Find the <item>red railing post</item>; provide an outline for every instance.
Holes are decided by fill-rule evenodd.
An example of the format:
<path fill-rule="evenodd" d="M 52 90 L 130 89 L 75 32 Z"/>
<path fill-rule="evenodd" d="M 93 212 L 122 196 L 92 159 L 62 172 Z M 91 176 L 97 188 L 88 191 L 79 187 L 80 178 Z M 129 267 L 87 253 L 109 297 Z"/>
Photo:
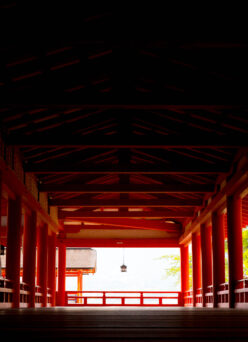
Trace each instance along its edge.
<path fill-rule="evenodd" d="M 140 305 L 143 306 L 144 304 L 144 296 L 143 298 L 144 293 L 142 291 L 140 294 Z"/>

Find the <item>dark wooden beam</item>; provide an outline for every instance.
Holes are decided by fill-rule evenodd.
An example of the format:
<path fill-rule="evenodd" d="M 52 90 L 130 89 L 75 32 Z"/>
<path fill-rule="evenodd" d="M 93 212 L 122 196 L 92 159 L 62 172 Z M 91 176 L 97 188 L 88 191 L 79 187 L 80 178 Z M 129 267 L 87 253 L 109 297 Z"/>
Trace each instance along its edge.
<path fill-rule="evenodd" d="M 205 165 L 197 163 L 192 163 L 176 165 L 155 165 L 157 166 L 149 165 L 128 165 L 124 167 L 120 167 L 119 165 L 101 166 L 103 165 L 94 166 L 96 165 L 91 166 L 87 165 L 88 166 L 76 166 L 64 164 L 50 164 L 46 163 L 45 165 L 39 164 L 30 164 L 24 165 L 25 172 L 29 172 L 39 174 L 163 174 L 214 174 L 225 173 L 229 171 L 229 167 L 222 163 L 222 165 L 218 164 L 218 165 L 207 164 Z"/>
<path fill-rule="evenodd" d="M 165 184 L 167 185 L 159 184 L 154 184 L 150 185 L 144 184 L 88 184 L 45 184 L 39 186 L 39 191 L 42 192 L 70 193 L 205 193 L 214 191 L 214 185 L 202 184 Z"/>
<path fill-rule="evenodd" d="M 127 139 L 119 136 L 110 136 L 102 135 L 91 137 L 77 136 L 65 133 L 60 135 L 48 134 L 34 134 L 30 136 L 23 135 L 11 134 L 7 137 L 6 142 L 9 145 L 24 147 L 36 146 L 45 147 L 53 147 L 57 146 L 66 147 L 77 147 L 81 146 L 87 148 L 126 148 L 158 149 L 177 148 L 212 148 L 216 147 L 221 148 L 235 148 L 247 146 L 246 140 L 242 134 L 217 135 L 205 134 L 200 134 L 196 136 L 189 135 L 170 135 L 161 137 L 157 135 L 139 136 L 132 136 Z"/>
<path fill-rule="evenodd" d="M 119 212 L 101 211 L 95 212 L 97 211 L 80 211 L 70 212 L 59 210 L 59 219 L 72 219 L 103 218 L 147 218 L 160 219 L 167 218 L 171 219 L 178 218 L 194 217 L 194 210 L 190 208 L 186 208 L 182 210 L 180 208 L 174 212 L 168 209 L 153 211 L 137 211 L 129 212 L 131 211 L 123 212 Z"/>
<path fill-rule="evenodd" d="M 88 200 L 77 198 L 73 198 L 69 199 L 50 199 L 49 204 L 50 206 L 67 207 L 109 207 L 113 208 L 124 207 L 190 207 L 199 206 L 203 205 L 202 200 L 196 199 L 185 199 L 183 200 L 174 198 L 170 199 L 162 199 L 156 200 L 152 199 L 146 200 L 94 200 Z"/>

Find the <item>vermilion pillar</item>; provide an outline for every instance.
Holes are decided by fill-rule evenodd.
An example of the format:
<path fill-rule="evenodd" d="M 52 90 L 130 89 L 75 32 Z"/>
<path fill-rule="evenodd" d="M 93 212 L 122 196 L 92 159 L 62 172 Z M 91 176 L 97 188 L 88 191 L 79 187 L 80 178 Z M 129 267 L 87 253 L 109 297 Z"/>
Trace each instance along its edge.
<path fill-rule="evenodd" d="M 228 196 L 227 199 L 227 224 L 228 246 L 229 270 L 229 307 L 234 307 L 235 303 L 235 296 L 234 292 L 237 281 L 243 279 L 243 262 L 242 239 L 242 228 L 241 221 L 242 223 L 241 203 L 241 199 L 234 196 Z"/>
<path fill-rule="evenodd" d="M 219 285 L 225 282 L 225 253 L 224 242 L 225 238 L 224 223 L 224 214 L 220 214 L 215 211 L 212 216 L 212 246 L 213 268 L 213 306 L 216 307 L 218 306 L 218 301 L 217 294 Z"/>
<path fill-rule="evenodd" d="M 79 291 L 79 296 L 83 295 L 80 292 L 83 291 L 83 273 L 82 271 L 78 271 L 77 278 L 77 290 Z M 82 301 L 82 298 L 79 298 L 78 300 L 78 304 L 79 302 L 81 305 Z"/>
<path fill-rule="evenodd" d="M 183 300 L 185 292 L 189 290 L 189 255 L 188 246 L 181 246 L 180 250 L 181 268 L 181 282 L 182 300 L 182 304 L 184 304 L 184 300 Z"/>
<path fill-rule="evenodd" d="M 37 276 L 37 284 L 41 287 L 42 295 L 43 293 L 42 300 L 42 306 L 45 307 L 47 306 L 47 276 L 48 254 L 48 228 L 46 224 L 43 225 L 39 227 L 38 236 L 38 247 Z"/>
<path fill-rule="evenodd" d="M 192 236 L 192 268 L 193 288 L 193 306 L 196 306 L 196 297 L 197 289 L 201 288 L 201 257 L 200 240 L 200 236 L 195 233 L 193 233 Z"/>
<path fill-rule="evenodd" d="M 206 300 L 205 295 L 208 291 L 207 292 L 207 287 L 212 284 L 212 249 L 211 247 L 212 243 L 211 230 L 211 226 L 207 226 L 206 224 L 202 224 L 201 227 L 201 262 L 202 287 L 202 305 L 206 307 Z"/>
<path fill-rule="evenodd" d="M 6 266 L 6 277 L 13 282 L 13 291 L 14 289 L 13 298 L 13 307 L 18 308 L 20 304 L 20 258 L 21 236 L 22 235 L 21 228 L 21 199 L 22 198 L 18 197 L 14 200 L 9 198 L 8 205 L 8 226 L 7 243 Z"/>
<path fill-rule="evenodd" d="M 48 237 L 48 286 L 51 292 L 52 298 L 52 306 L 55 306 L 56 283 L 56 237 L 55 233 L 51 233 Z"/>
<path fill-rule="evenodd" d="M 35 282 L 36 254 L 37 232 L 37 216 L 36 212 L 32 211 L 30 215 L 26 215 L 26 221 L 24 229 L 24 237 L 23 260 L 23 281 L 29 285 L 30 296 L 29 305 L 31 307 L 35 307 Z"/>
<path fill-rule="evenodd" d="M 58 301 L 60 306 L 64 306 L 65 304 L 65 290 L 66 262 L 66 248 L 64 244 L 60 244 L 59 247 L 58 274 Z"/>

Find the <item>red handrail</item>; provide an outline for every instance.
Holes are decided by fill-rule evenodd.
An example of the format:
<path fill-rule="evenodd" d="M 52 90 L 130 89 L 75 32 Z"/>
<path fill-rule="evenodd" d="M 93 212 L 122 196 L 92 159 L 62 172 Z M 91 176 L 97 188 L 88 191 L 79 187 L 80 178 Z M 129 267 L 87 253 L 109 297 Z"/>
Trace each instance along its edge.
<path fill-rule="evenodd" d="M 66 291 L 66 298 L 65 302 L 67 306 L 133 306 L 181 306 L 181 292 L 175 291 L 109 291 Z"/>

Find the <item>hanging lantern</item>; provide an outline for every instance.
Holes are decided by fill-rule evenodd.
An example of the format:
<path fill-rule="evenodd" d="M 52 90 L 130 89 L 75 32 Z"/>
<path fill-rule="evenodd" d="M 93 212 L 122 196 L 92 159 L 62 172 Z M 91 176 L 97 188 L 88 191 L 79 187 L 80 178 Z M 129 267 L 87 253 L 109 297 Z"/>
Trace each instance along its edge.
<path fill-rule="evenodd" d="M 121 272 L 127 272 L 127 266 L 123 264 L 123 265 L 120 266 L 121 270 Z"/>
<path fill-rule="evenodd" d="M 125 265 L 124 258 L 124 248 L 123 251 L 123 264 L 120 266 L 121 272 L 127 272 L 127 266 Z"/>

